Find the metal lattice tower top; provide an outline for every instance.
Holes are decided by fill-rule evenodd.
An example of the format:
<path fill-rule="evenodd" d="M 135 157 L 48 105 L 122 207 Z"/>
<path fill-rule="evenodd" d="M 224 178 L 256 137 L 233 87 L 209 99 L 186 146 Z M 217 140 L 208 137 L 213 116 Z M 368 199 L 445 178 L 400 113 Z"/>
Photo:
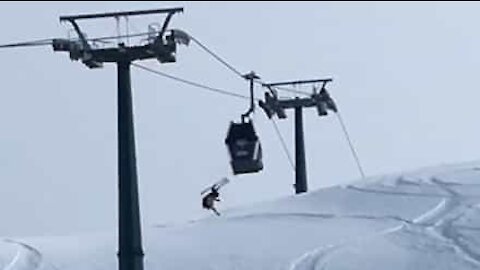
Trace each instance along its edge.
<path fill-rule="evenodd" d="M 178 39 L 184 36 L 182 31 L 172 31 L 166 36 L 167 28 L 173 15 L 179 12 L 183 12 L 183 8 L 172 8 L 170 9 L 162 9 L 119 12 L 89 14 L 85 14 L 69 16 L 60 16 L 60 22 L 69 22 L 73 27 L 78 36 L 79 40 L 58 39 L 54 39 L 52 44 L 54 51 L 64 51 L 69 52 L 71 60 L 81 60 L 88 68 L 99 68 L 103 66 L 103 63 L 114 63 L 121 59 L 128 62 L 147 59 L 156 58 L 162 63 L 170 63 L 176 61 L 176 46 Z M 77 21 L 91 19 L 114 18 L 145 15 L 150 14 L 167 14 L 160 30 L 156 32 L 154 38 L 148 40 L 148 43 L 144 45 L 128 46 L 122 43 L 118 44 L 118 47 L 108 48 L 94 48 L 81 30 Z"/>

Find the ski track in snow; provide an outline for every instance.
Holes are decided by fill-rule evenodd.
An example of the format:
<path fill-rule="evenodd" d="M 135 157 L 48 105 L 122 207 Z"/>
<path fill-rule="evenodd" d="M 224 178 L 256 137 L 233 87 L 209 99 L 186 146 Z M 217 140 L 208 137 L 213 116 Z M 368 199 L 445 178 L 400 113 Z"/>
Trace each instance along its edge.
<path fill-rule="evenodd" d="M 471 249 L 462 239 L 461 235 L 457 231 L 453 223 L 464 215 L 469 208 L 480 206 L 478 204 L 474 206 L 468 204 L 466 199 L 478 196 L 465 196 L 455 191 L 449 186 L 463 186 L 459 183 L 454 183 L 444 182 L 432 176 L 430 183 L 435 185 L 441 189 L 446 194 L 422 194 L 403 192 L 364 189 L 359 187 L 349 186 L 347 188 L 363 192 L 388 194 L 402 196 L 417 196 L 438 197 L 443 199 L 436 206 L 410 221 L 400 217 L 390 216 L 379 217 L 371 216 L 364 216 L 365 218 L 378 219 L 391 219 L 403 222 L 403 224 L 377 232 L 371 235 L 348 240 L 339 244 L 320 247 L 305 253 L 290 263 L 288 269 L 293 270 L 310 269 L 314 270 L 319 269 L 326 269 L 329 261 L 334 254 L 340 251 L 343 247 L 347 247 L 353 243 L 361 241 L 370 238 L 383 236 L 394 233 L 406 228 L 410 225 L 425 227 L 425 233 L 453 247 L 459 256 L 466 261 L 480 267 L 480 254 Z M 357 217 L 362 217 L 362 215 L 357 215 Z"/>
<path fill-rule="evenodd" d="M 10 262 L 3 270 L 31 270 L 40 269 L 43 260 L 42 255 L 39 251 L 32 247 L 24 243 L 8 239 L 2 241 L 9 243 L 14 244 L 18 246 L 16 254 L 14 258 Z"/>
<path fill-rule="evenodd" d="M 453 224 L 455 221 L 464 216 L 468 209 L 473 207 L 462 200 L 462 195 L 449 187 L 449 183 L 443 182 L 433 177 L 432 182 L 436 184 L 445 191 L 450 194 L 448 200 L 450 211 L 440 219 L 438 221 L 434 226 L 434 232 L 438 234 L 443 239 L 451 244 L 459 254 L 461 254 L 464 259 L 479 267 L 480 267 L 480 255 L 471 249 L 467 244 L 463 242 L 460 235 Z"/>

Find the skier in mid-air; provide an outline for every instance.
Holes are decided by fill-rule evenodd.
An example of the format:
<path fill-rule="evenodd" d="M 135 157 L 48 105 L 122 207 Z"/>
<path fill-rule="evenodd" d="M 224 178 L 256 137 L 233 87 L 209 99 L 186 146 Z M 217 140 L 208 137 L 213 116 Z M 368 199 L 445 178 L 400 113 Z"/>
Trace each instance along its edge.
<path fill-rule="evenodd" d="M 210 191 L 207 195 L 203 197 L 202 202 L 203 209 L 204 208 L 210 210 L 212 210 L 216 215 L 220 216 L 220 214 L 216 209 L 214 205 L 214 204 L 216 201 L 220 201 L 218 192 L 217 187 L 213 186 L 212 187 Z"/>
<path fill-rule="evenodd" d="M 227 177 L 223 177 L 223 178 L 212 185 L 201 192 L 201 196 L 202 195 L 208 192 L 208 194 L 203 197 L 202 201 L 202 205 L 204 209 L 211 210 L 217 215 L 220 216 L 220 214 L 215 207 L 215 202 L 220 201 L 219 195 L 219 189 L 230 182 L 230 181 Z"/>

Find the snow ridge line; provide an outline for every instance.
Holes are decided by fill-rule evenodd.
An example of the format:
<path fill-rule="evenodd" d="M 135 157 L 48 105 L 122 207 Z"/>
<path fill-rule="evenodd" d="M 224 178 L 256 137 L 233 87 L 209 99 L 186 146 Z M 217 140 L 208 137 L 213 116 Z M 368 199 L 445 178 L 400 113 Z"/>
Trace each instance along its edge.
<path fill-rule="evenodd" d="M 294 212 L 290 213 L 286 212 L 284 213 L 261 213 L 245 215 L 233 216 L 228 217 L 229 220 L 247 219 L 254 218 L 271 218 L 294 217 L 308 218 L 321 219 L 354 219 L 377 220 L 389 220 L 398 221 L 406 223 L 412 223 L 412 221 L 403 218 L 398 216 L 392 215 L 379 215 L 381 216 L 359 214 L 343 215 L 334 214 L 326 213 L 296 213 Z"/>
<path fill-rule="evenodd" d="M 352 190 L 369 193 L 382 194 L 390 195 L 407 196 L 419 197 L 440 198 L 445 198 L 445 194 L 431 193 L 421 193 L 407 192 L 391 191 L 383 190 L 369 189 L 360 187 L 352 186 L 354 185 L 349 185 L 345 188 Z"/>
<path fill-rule="evenodd" d="M 432 193 L 423 193 L 405 192 L 389 191 L 385 190 L 371 189 L 359 187 L 352 185 L 348 185 L 344 188 L 361 192 L 370 193 L 401 196 L 416 197 L 438 198 L 442 198 L 446 197 L 442 194 Z M 480 197 L 479 195 L 462 195 L 463 198 L 472 198 L 479 199 Z M 480 186 L 480 184 L 468 184 L 469 187 L 470 186 L 476 187 Z M 461 185 L 466 186 L 467 184 L 461 184 L 453 183 L 450 185 L 457 185 L 457 186 Z"/>

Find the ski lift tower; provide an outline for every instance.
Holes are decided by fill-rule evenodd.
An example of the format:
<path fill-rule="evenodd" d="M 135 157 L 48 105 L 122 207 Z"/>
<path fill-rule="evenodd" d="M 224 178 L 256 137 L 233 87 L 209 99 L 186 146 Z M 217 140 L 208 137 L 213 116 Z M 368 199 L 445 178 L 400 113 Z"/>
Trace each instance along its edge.
<path fill-rule="evenodd" d="M 113 63 L 117 65 L 118 88 L 118 194 L 119 233 L 118 237 L 119 248 L 118 252 L 119 264 L 119 270 L 143 270 L 143 252 L 141 234 L 141 226 L 139 205 L 135 147 L 130 70 L 131 63 L 135 61 L 155 58 L 161 63 L 171 63 L 176 62 L 176 30 L 171 30 L 167 36 L 167 28 L 172 16 L 179 12 L 183 12 L 183 8 L 173 8 L 169 9 L 141 10 L 134 11 L 61 16 L 59 22 L 67 22 L 71 24 L 78 36 L 76 40 L 64 39 L 54 39 L 53 44 L 53 50 L 69 52 L 71 60 L 80 60 L 90 69 L 103 67 L 103 63 Z M 118 19 L 124 17 L 137 16 L 150 14 L 167 14 L 162 26 L 152 37 L 147 40 L 147 44 L 131 46 L 120 43 L 116 46 L 105 48 L 97 48 L 91 44 L 96 39 L 87 39 L 85 35 L 81 30 L 77 22 L 81 20 L 107 18 L 113 18 Z"/>
<path fill-rule="evenodd" d="M 308 189 L 307 182 L 306 161 L 303 125 L 303 108 L 308 107 L 316 107 L 318 112 L 319 116 L 324 116 L 328 115 L 327 109 L 337 113 L 337 108 L 333 100 L 326 90 L 326 85 L 333 79 L 317 79 L 313 80 L 307 80 L 262 84 L 270 91 L 265 93 L 265 101 L 260 100 L 259 105 L 265 112 L 269 118 L 276 114 L 281 119 L 287 119 L 285 109 L 294 109 L 295 113 L 295 190 L 296 194 L 307 192 Z M 313 91 L 310 97 L 301 98 L 297 97 L 289 99 L 279 99 L 277 93 L 274 89 L 276 87 L 299 85 L 305 84 L 314 84 Z M 318 93 L 315 84 L 321 84 L 321 88 Z"/>

